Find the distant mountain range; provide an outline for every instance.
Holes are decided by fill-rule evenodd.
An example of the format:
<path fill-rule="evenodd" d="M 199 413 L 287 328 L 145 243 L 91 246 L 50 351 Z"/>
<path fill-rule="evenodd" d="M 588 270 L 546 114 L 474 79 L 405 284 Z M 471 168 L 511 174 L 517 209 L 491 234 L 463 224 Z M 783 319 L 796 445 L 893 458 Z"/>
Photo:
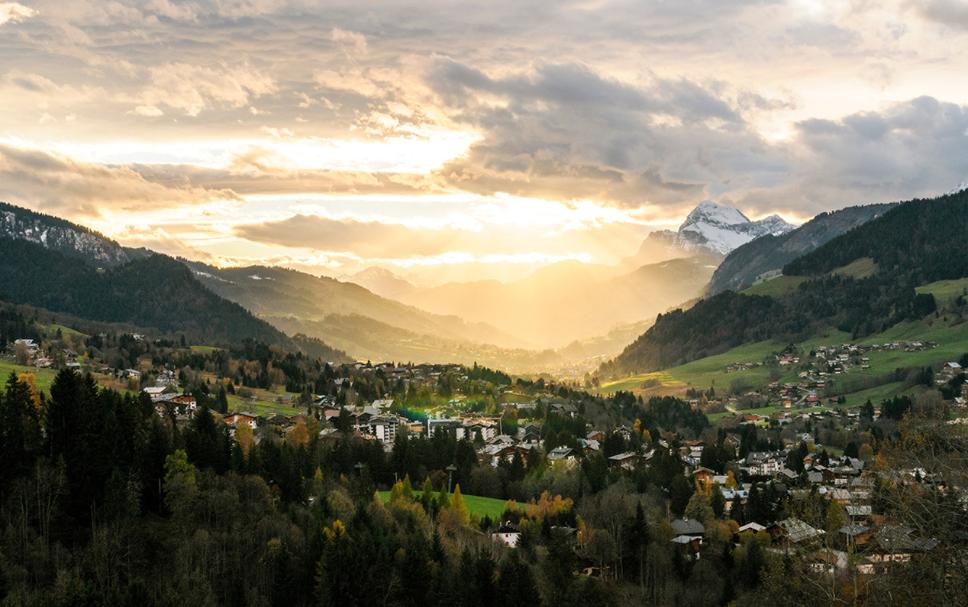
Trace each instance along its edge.
<path fill-rule="evenodd" d="M 6 262 L 0 270 L 0 299 L 103 322 L 127 323 L 172 334 L 180 333 L 200 343 L 231 344 L 247 338 L 346 358 L 342 351 L 357 359 L 481 363 L 514 370 L 572 369 L 616 355 L 628 342 L 651 326 L 656 315 L 696 301 L 704 293 L 750 284 L 765 275 L 776 275 L 781 265 L 890 208 L 887 204 L 823 214 L 796 230 L 777 216 L 754 222 L 734 208 L 707 201 L 694 208 L 677 232 L 659 232 L 646 239 L 639 254 L 616 266 L 566 262 L 548 265 L 515 282 L 482 281 L 444 284 L 430 289 L 417 286 L 383 268 L 369 268 L 340 280 L 276 267 L 221 268 L 126 247 L 91 230 L 51 216 L 0 203 L 0 250 Z"/>

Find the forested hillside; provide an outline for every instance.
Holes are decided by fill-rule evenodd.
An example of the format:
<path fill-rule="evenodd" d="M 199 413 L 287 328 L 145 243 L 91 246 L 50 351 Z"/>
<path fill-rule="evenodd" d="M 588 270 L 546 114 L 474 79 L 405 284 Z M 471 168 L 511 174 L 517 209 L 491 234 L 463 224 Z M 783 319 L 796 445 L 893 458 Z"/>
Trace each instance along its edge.
<path fill-rule="evenodd" d="M 740 344 L 765 339 L 798 340 L 824 327 L 834 327 L 858 337 L 880 332 L 904 320 L 918 319 L 938 309 L 933 295 L 916 293 L 915 287 L 934 281 L 968 276 L 968 190 L 930 200 L 914 200 L 899 205 L 882 216 L 845 233 L 816 250 L 789 263 L 783 270 L 784 277 L 799 277 L 803 280 L 771 297 L 727 292 L 706 299 L 687 311 L 677 311 L 657 318 L 656 324 L 614 360 L 600 367 L 603 374 L 613 376 L 651 370 L 683 363 L 723 351 Z"/>
<path fill-rule="evenodd" d="M 876 263 L 879 273 L 891 274 L 910 284 L 921 284 L 938 280 L 968 276 L 968 189 L 957 193 L 930 200 L 914 200 L 896 207 L 875 221 L 862 225 L 831 241 L 822 247 L 791 262 L 782 270 L 785 275 L 817 276 L 847 265 L 861 258 L 870 258 Z"/>
<path fill-rule="evenodd" d="M 867 222 L 891 209 L 896 204 L 874 204 L 870 205 L 850 207 L 836 211 L 821 213 L 808 222 L 792 231 L 778 236 L 766 235 L 741 246 L 730 253 L 715 271 L 707 289 L 711 295 L 728 289 L 737 290 L 751 284 L 759 277 L 769 272 L 780 271 L 784 265 L 797 258 L 814 250 L 851 229 Z"/>
<path fill-rule="evenodd" d="M 224 344 L 237 343 L 247 338 L 274 344 L 291 344 L 286 336 L 263 321 L 257 319 L 240 306 L 225 300 L 204 288 L 180 262 L 160 254 L 135 260 L 107 269 L 98 269 L 33 242 L 0 238 L 0 298 L 5 301 L 31 305 L 98 321 L 129 323 L 170 333 L 180 333 L 200 343 Z"/>

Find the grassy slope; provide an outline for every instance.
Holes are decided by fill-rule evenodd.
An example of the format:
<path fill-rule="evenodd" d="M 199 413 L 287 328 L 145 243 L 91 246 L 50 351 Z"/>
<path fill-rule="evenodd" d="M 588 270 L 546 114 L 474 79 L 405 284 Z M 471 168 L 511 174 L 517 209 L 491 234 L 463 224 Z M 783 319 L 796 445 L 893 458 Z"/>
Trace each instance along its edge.
<path fill-rule="evenodd" d="M 37 387 L 41 392 L 49 393 L 50 386 L 53 380 L 56 375 L 56 371 L 49 369 L 39 369 L 34 367 L 17 365 L 11 361 L 5 360 L 0 360 L 0 381 L 5 383 L 11 372 L 19 373 L 30 373 L 34 375 L 34 380 Z"/>
<path fill-rule="evenodd" d="M 203 354 L 211 354 L 222 349 L 218 347 L 213 346 L 201 345 L 192 345 L 190 348 L 192 352 Z"/>
<path fill-rule="evenodd" d="M 733 373 L 726 373 L 725 368 L 729 363 L 750 362 L 760 362 L 772 354 L 783 350 L 787 344 L 773 341 L 762 341 L 737 347 L 721 354 L 701 359 L 676 367 L 661 371 L 636 375 L 624 379 L 602 384 L 602 392 L 613 392 L 619 390 L 634 390 L 642 387 L 643 383 L 658 379 L 665 387 L 675 389 L 690 386 L 706 389 L 712 386 L 719 388 L 728 388 L 731 382 L 737 379 L 747 380 L 754 385 L 769 384 L 770 368 L 760 367 Z M 800 347 L 810 347 L 825 343 L 841 343 L 849 337 L 842 332 L 831 330 L 823 335 L 802 343 Z"/>
<path fill-rule="evenodd" d="M 927 284 L 916 288 L 917 293 L 929 293 L 933 295 L 939 305 L 944 305 L 952 303 L 957 297 L 968 292 L 968 278 L 960 278 L 962 279 L 940 281 Z"/>
<path fill-rule="evenodd" d="M 464 502 L 471 514 L 475 514 L 481 516 L 487 516 L 494 520 L 499 520 L 506 508 L 507 500 L 468 495 L 463 495 Z M 380 491 L 379 494 L 381 500 L 385 503 L 389 501 L 390 495 L 390 491 Z M 422 491 L 414 491 L 414 495 L 415 499 L 419 499 Z M 519 509 L 523 509 L 526 505 L 519 502 L 517 505 Z"/>
<path fill-rule="evenodd" d="M 759 295 L 775 297 L 780 297 L 794 291 L 799 285 L 807 280 L 806 277 L 794 276 L 780 276 L 757 283 L 741 291 L 744 295 Z"/>
<path fill-rule="evenodd" d="M 830 274 L 840 275 L 859 279 L 869 277 L 875 274 L 878 270 L 876 262 L 869 257 L 861 257 L 846 265 L 831 271 Z"/>
<path fill-rule="evenodd" d="M 770 368 L 763 367 L 727 374 L 724 369 L 729 363 L 762 361 L 766 357 L 783 349 L 784 343 L 765 341 L 741 346 L 720 354 L 661 371 L 637 375 L 603 384 L 600 391 L 608 393 L 620 390 L 630 390 L 647 394 L 674 393 L 683 391 L 689 386 L 706 389 L 713 385 L 718 391 L 726 390 L 735 379 L 747 380 L 752 386 L 762 386 L 770 382 Z M 943 314 L 938 318 L 930 317 L 919 321 L 902 323 L 882 333 L 857 341 L 866 345 L 905 340 L 924 340 L 936 342 L 939 347 L 918 352 L 886 351 L 868 353 L 871 368 L 867 370 L 853 369 L 849 374 L 835 378 L 835 383 L 857 381 L 866 376 L 879 376 L 899 368 L 938 365 L 949 360 L 955 360 L 968 351 L 968 322 L 957 323 Z M 900 393 L 904 384 L 897 382 L 851 392 L 846 395 L 848 407 L 860 406 L 868 399 L 877 402 Z M 822 344 L 838 344 L 850 342 L 850 335 L 832 329 L 825 334 L 798 344 L 804 351 Z M 785 371 L 780 374 L 780 381 L 795 380 L 796 371 Z M 747 412 L 761 414 L 775 413 L 778 407 L 768 407 Z M 717 419 L 727 414 L 714 414 L 710 418 Z"/>
<path fill-rule="evenodd" d="M 40 326 L 46 335 L 51 336 L 55 335 L 59 329 L 63 335 L 68 336 L 68 335 L 76 337 L 88 337 L 88 335 L 65 325 L 53 323 L 52 324 Z"/>
<path fill-rule="evenodd" d="M 246 412 L 268 417 L 277 414 L 281 414 L 285 416 L 293 416 L 305 413 L 307 408 L 297 405 L 295 399 L 290 403 L 275 402 L 268 391 L 262 390 L 253 390 L 255 396 L 254 400 L 243 398 L 236 395 L 227 395 L 229 412 Z"/>

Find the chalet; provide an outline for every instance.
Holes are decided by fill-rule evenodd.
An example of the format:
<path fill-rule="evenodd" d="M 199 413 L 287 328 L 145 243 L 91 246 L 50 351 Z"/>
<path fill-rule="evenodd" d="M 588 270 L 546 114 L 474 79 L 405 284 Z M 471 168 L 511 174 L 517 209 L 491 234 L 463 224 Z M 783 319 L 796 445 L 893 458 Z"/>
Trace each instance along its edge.
<path fill-rule="evenodd" d="M 427 436 L 433 436 L 437 431 L 452 432 L 458 440 L 464 438 L 464 429 L 463 422 L 457 419 L 437 418 L 428 418 L 426 424 L 427 432 Z"/>
<path fill-rule="evenodd" d="M 868 557 L 874 566 L 875 571 L 884 572 L 891 564 L 908 563 L 914 554 L 929 552 L 935 549 L 939 544 L 938 540 L 930 538 L 923 538 L 915 536 L 912 529 L 904 526 L 891 524 L 883 526 L 874 533 L 873 541 L 869 543 L 874 547 Z"/>
<path fill-rule="evenodd" d="M 10 348 L 13 353 L 21 352 L 25 355 L 28 362 L 33 360 L 41 354 L 40 347 L 33 339 L 25 338 L 15 340 Z"/>
<path fill-rule="evenodd" d="M 625 425 L 621 425 L 615 429 L 614 433 L 622 437 L 623 440 L 627 441 L 631 440 L 633 433 L 634 433 L 632 429 Z"/>
<path fill-rule="evenodd" d="M 563 461 L 567 463 L 572 464 L 577 461 L 572 448 L 564 446 L 559 446 L 549 452 L 547 456 L 547 459 L 552 462 L 556 462 Z"/>
<path fill-rule="evenodd" d="M 705 529 L 703 524 L 697 520 L 686 518 L 673 520 L 671 524 L 673 532 L 676 536 L 686 536 L 698 538 L 703 538 L 705 534 Z"/>
<path fill-rule="evenodd" d="M 848 504 L 852 501 L 852 497 L 849 490 L 842 488 L 834 488 L 830 493 L 830 498 L 835 501 L 842 505 Z"/>
<path fill-rule="evenodd" d="M 258 428 L 258 418 L 253 414 L 239 412 L 226 415 L 222 420 L 229 426 L 233 428 L 237 428 L 239 424 L 247 424 L 254 430 Z"/>
<path fill-rule="evenodd" d="M 340 415 L 340 409 L 336 407 L 330 406 L 326 406 L 321 409 L 320 414 L 322 418 L 327 421 L 332 421 L 338 419 Z"/>
<path fill-rule="evenodd" d="M 500 543 L 510 548 L 515 548 L 519 542 L 521 534 L 517 527 L 508 522 L 505 522 L 492 533 L 491 537 L 493 541 Z"/>
<path fill-rule="evenodd" d="M 859 524 L 851 524 L 840 528 L 838 531 L 839 536 L 842 540 L 843 544 L 847 546 L 864 546 L 869 542 L 872 536 L 872 530 L 867 526 Z"/>
<path fill-rule="evenodd" d="M 809 543 L 823 536 L 825 531 L 816 529 L 805 522 L 799 519 L 791 517 L 782 521 L 771 527 L 771 533 L 775 538 L 779 538 L 792 544 L 804 544 Z"/>
<path fill-rule="evenodd" d="M 168 386 L 151 386 L 143 389 L 142 392 L 148 395 L 148 396 L 152 402 L 157 402 L 162 399 Z"/>
<path fill-rule="evenodd" d="M 586 456 L 591 455 L 600 451 L 601 447 L 599 441 L 596 440 L 578 439 L 580 449 Z"/>
<path fill-rule="evenodd" d="M 642 459 L 640 455 L 634 452 L 630 451 L 610 456 L 608 459 L 609 466 L 617 467 L 629 471 L 633 470 L 637 464 Z"/>
<path fill-rule="evenodd" d="M 371 404 L 372 407 L 382 410 L 388 409 L 392 406 L 394 402 L 394 398 L 386 398 L 374 400 Z"/>
<path fill-rule="evenodd" d="M 675 543 L 688 559 L 697 560 L 700 558 L 700 552 L 702 544 L 702 537 L 698 537 L 685 535 L 677 535 L 670 542 Z"/>
<path fill-rule="evenodd" d="M 197 403 L 195 397 L 187 393 L 175 396 L 169 400 L 175 405 L 188 411 L 194 412 L 197 407 Z"/>
<path fill-rule="evenodd" d="M 464 434 L 467 438 L 474 439 L 478 436 L 483 440 L 487 441 L 496 436 L 498 432 L 498 424 L 494 419 L 482 418 L 470 418 L 464 420 Z"/>
<path fill-rule="evenodd" d="M 867 519 L 871 517 L 872 513 L 872 507 L 869 505 L 846 505 L 845 509 L 848 516 L 852 521 Z"/>
<path fill-rule="evenodd" d="M 785 452 L 750 452 L 741 462 L 741 470 L 752 476 L 771 476 L 776 474 L 785 466 Z"/>
<path fill-rule="evenodd" d="M 751 522 L 739 527 L 738 532 L 741 533 L 748 532 L 757 533 L 761 531 L 764 531 L 768 528 L 756 522 Z"/>
<path fill-rule="evenodd" d="M 479 460 L 482 465 L 489 465 L 496 468 L 501 462 L 511 462 L 515 453 L 519 452 L 519 447 L 511 443 L 494 443 L 485 446 L 479 450 L 478 455 Z"/>
<path fill-rule="evenodd" d="M 324 443 L 329 444 L 334 444 L 339 442 L 343 437 L 343 433 L 334 428 L 324 428 L 319 433 L 319 440 Z"/>
<path fill-rule="evenodd" d="M 578 410 L 576 406 L 570 403 L 551 403 L 549 406 L 552 411 L 556 413 L 574 418 L 577 414 Z"/>
<path fill-rule="evenodd" d="M 715 473 L 713 470 L 703 467 L 698 467 L 693 471 L 692 475 L 696 481 L 704 485 L 712 483 L 712 480 Z"/>

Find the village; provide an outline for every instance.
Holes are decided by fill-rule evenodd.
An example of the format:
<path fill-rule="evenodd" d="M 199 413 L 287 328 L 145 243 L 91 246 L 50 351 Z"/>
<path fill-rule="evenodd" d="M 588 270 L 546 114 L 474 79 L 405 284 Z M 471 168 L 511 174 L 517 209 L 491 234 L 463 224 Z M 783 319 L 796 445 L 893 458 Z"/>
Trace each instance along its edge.
<path fill-rule="evenodd" d="M 648 478 L 674 470 L 667 492 L 671 501 L 664 527 L 670 544 L 685 561 L 700 561 L 714 537 L 741 545 L 755 543 L 768 552 L 801 554 L 819 572 L 877 575 L 950 542 L 964 543 L 968 537 L 929 537 L 891 519 L 879 503 L 885 487 L 910 487 L 927 494 L 948 492 L 937 476 L 921 468 L 884 469 L 875 465 L 872 431 L 881 419 L 880 407 L 837 411 L 795 410 L 818 404 L 831 377 L 866 367 L 867 353 L 879 349 L 931 348 L 920 342 L 888 344 L 866 348 L 849 344 L 817 348 L 802 362 L 799 352 L 787 351 L 777 356 L 776 365 L 797 370 L 799 382 L 771 382 L 761 396 L 748 394 L 725 398 L 726 408 L 739 407 L 741 401 L 781 405 L 781 409 L 769 415 L 744 414 L 698 432 L 682 427 L 648 425 L 638 418 L 620 419 L 580 393 L 557 392 L 542 383 L 514 381 L 498 372 L 455 365 L 435 365 L 350 363 L 326 365 L 326 393 L 287 398 L 275 413 L 246 411 L 244 398 L 239 407 L 216 412 L 218 396 L 202 394 L 185 381 L 194 374 L 167 364 L 117 368 L 80 357 L 69 347 L 46 353 L 33 339 L 18 339 L 8 348 L 11 359 L 37 367 L 97 371 L 139 392 L 153 407 L 159 418 L 186 428 L 203 408 L 223 424 L 233 439 L 243 426 L 256 444 L 312 434 L 322 446 L 350 439 L 376 445 L 389 457 L 406 442 L 443 434 L 473 447 L 478 468 L 504 474 L 515 466 L 526 471 L 539 466 L 565 474 L 587 475 L 598 464 L 610 483 Z M 513 549 L 522 539 L 513 511 L 493 522 L 488 531 L 494 541 Z M 968 390 L 960 363 L 952 361 L 941 366 L 934 381 L 939 387 L 961 377 L 961 391 L 951 403 L 963 407 Z M 603 578 L 614 575 L 609 566 L 590 564 L 580 573 Z M 581 552 L 587 537 L 571 529 L 576 551 Z M 697 412 L 701 404 L 695 398 L 682 406 Z M 224 381 L 218 385 L 238 393 L 244 389 Z M 965 503 L 968 498 L 963 489 L 955 498 Z"/>

